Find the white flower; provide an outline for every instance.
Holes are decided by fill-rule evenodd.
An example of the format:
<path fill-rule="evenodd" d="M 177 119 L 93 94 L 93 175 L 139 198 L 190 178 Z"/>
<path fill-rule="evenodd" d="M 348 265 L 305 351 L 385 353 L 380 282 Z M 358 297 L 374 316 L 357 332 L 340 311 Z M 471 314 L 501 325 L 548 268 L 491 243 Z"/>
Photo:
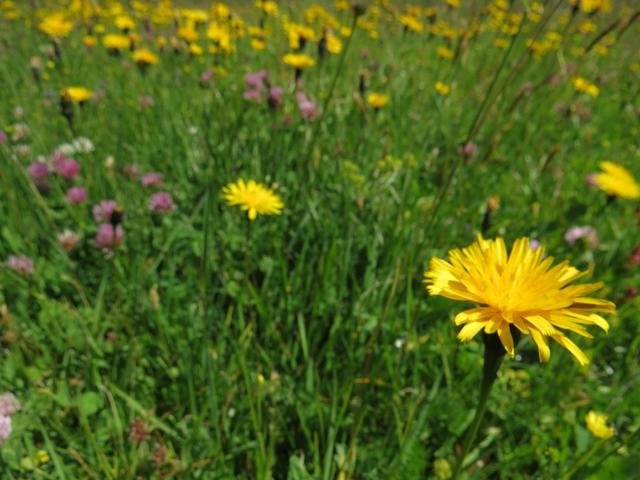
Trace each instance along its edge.
<path fill-rule="evenodd" d="M 66 143 L 64 143 L 60 145 L 54 150 L 61 153 L 66 156 L 70 156 L 74 154 L 75 152 L 75 148 L 72 144 Z"/>
<path fill-rule="evenodd" d="M 94 151 L 94 145 L 91 140 L 85 137 L 78 137 L 73 143 L 74 150 L 78 153 L 90 153 Z"/>

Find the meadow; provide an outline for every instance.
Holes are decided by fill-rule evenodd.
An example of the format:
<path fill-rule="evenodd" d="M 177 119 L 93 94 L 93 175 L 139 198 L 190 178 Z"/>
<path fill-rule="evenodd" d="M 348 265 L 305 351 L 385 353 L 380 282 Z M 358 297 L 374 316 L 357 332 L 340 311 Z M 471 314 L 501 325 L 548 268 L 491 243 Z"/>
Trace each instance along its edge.
<path fill-rule="evenodd" d="M 640 63 L 640 10 L 635 0 L 523 0 L 399 2 L 381 0 L 322 2 L 208 2 L 61 0 L 0 0 L 0 474 L 2 479 L 492 479 L 633 479 L 640 464 Z"/>

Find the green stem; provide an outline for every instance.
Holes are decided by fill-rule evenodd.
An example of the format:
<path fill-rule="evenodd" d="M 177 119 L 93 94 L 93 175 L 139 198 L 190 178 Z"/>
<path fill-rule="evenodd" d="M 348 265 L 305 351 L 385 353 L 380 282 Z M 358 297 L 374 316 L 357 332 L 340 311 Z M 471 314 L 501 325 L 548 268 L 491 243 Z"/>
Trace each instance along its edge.
<path fill-rule="evenodd" d="M 483 334 L 483 338 L 485 346 L 483 370 L 483 375 L 477 409 L 472 422 L 465 436 L 462 449 L 457 459 L 451 479 L 453 480 L 457 479 L 460 472 L 464 465 L 464 461 L 466 456 L 474 442 L 487 409 L 487 403 L 490 392 L 497 376 L 505 351 L 499 339 L 497 334 Z"/>
<path fill-rule="evenodd" d="M 562 480 L 569 480 L 574 477 L 574 474 L 578 472 L 591 458 L 600 448 L 604 444 L 606 440 L 601 440 L 593 445 L 588 451 L 581 455 L 571 468 L 562 476 Z"/>
<path fill-rule="evenodd" d="M 589 468 L 589 471 L 595 472 L 604 461 L 624 446 L 633 446 L 640 437 L 640 427 L 621 441 L 616 443 Z M 607 440 L 602 440 L 594 445 L 591 449 L 577 460 L 570 470 L 562 476 L 562 480 L 568 480 L 574 477 L 590 459 L 595 451 L 597 451 Z"/>

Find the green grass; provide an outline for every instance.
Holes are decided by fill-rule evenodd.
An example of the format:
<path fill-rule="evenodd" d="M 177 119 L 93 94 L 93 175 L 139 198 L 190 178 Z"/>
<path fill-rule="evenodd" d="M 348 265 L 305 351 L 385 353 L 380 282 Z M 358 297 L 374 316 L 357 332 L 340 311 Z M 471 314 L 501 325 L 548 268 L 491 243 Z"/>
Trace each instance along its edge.
<path fill-rule="evenodd" d="M 628 265 L 631 252 L 640 242 L 636 200 L 607 201 L 606 194 L 585 185 L 585 178 L 603 159 L 621 163 L 640 178 L 638 24 L 633 22 L 605 56 L 595 49 L 579 57 L 571 47 L 585 47 L 618 17 L 614 38 L 632 14 L 633 3 L 592 17 L 598 31 L 582 35 L 574 27 L 588 18 L 581 12 L 565 27 L 558 22 L 570 7 L 547 1 L 541 23 L 525 22 L 507 50 L 493 46 L 499 34 L 488 27 L 452 48 L 461 52 L 453 62 L 435 55 L 444 39 L 402 31 L 398 22 L 380 21 L 378 41 L 358 28 L 343 56 L 333 55 L 303 74 L 305 92 L 325 109 L 316 122 L 302 123 L 296 108 L 292 71 L 279 61 L 288 48 L 279 20 L 267 20 L 273 31 L 267 51 L 255 52 L 244 37 L 233 54 L 193 58 L 167 50 L 145 74 L 98 46 L 84 49 L 80 26 L 61 42 L 62 57 L 39 83 L 32 78 L 28 60 L 51 42 L 27 20 L 0 20 L 0 127 L 11 139 L 0 146 L 0 260 L 17 253 L 34 258 L 35 274 L 26 277 L 0 267 L 1 336 L 0 391 L 12 391 L 23 403 L 10 438 L 0 449 L 0 478 L 123 479 L 146 478 L 435 479 L 434 462 L 443 458 L 453 465 L 463 434 L 472 421 L 482 369 L 482 341 L 460 344 L 451 318 L 463 308 L 458 302 L 427 295 L 421 278 L 431 258 L 471 243 L 482 226 L 489 198 L 500 197 L 485 237 L 504 236 L 509 244 L 521 235 L 539 239 L 552 257 L 592 271 L 587 279 L 606 283 L 601 295 L 619 304 L 608 334 L 575 340 L 593 361 L 583 369 L 556 343 L 549 364 L 540 364 L 534 343 L 527 337 L 517 347 L 518 356 L 502 365 L 477 442 L 467 458 L 467 478 L 558 478 L 585 459 L 575 478 L 631 478 L 638 464 L 640 299 L 625 299 L 625 292 L 640 282 L 639 265 Z M 76 155 L 90 202 L 71 207 L 63 197 L 69 183 L 54 177 L 49 193 L 39 191 L 28 176 L 27 165 L 80 136 L 90 138 L 96 150 Z M 239 209 L 228 207 L 219 195 L 223 186 L 243 176 L 274 186 L 286 205 L 282 215 L 249 220 Z M 112 197 L 124 207 L 125 243 L 109 258 L 93 245 L 96 228 L 90 205 Z M 164 174 L 164 189 L 172 194 L 178 208 L 167 216 L 152 216 L 147 207 L 150 192 L 122 172 L 130 163 Z M 272 83 L 285 88 L 284 108 L 276 112 L 243 100 L 244 73 L 268 68 Z M 75 107 L 72 127 L 60 113 L 58 90 L 72 84 L 103 92 L 103 99 Z M 602 444 L 588 432 L 583 419 L 590 409 L 608 413 L 616 436 Z M 390 104 L 376 113 L 360 102 L 357 93 L 360 70 L 369 70 L 368 89 L 389 94 Z M 563 33 L 561 46 L 541 56 L 531 55 L 526 42 L 549 31 Z M 565 243 L 565 230 L 579 224 L 596 228 L 600 244 Z M 67 228 L 83 236 L 78 249 L 66 254 L 55 237 Z M 570 80 L 578 74 L 601 87 L 596 99 L 575 91 Z M 440 9 L 441 15 L 457 30 L 468 23 L 473 11 Z M 138 444 L 130 440 L 131 423 L 138 418 L 147 423 L 150 438 Z M 458 151 L 469 140 L 478 145 L 478 153 L 466 161 Z M 217 73 L 210 86 L 199 86 L 200 73 L 215 66 Z M 17 122 L 29 125 L 27 138 L 11 140 Z M 145 110 L 137 104 L 139 95 L 152 95 L 155 105 Z M 435 93 L 436 80 L 453 86 L 448 97 Z M 161 465 L 151 461 L 160 446 L 168 450 Z M 35 453 L 45 449 L 51 460 L 39 465 Z M 528 2 L 514 1 L 512 10 L 524 12 Z M 116 161 L 112 171 L 104 165 L 109 155 Z M 476 19 L 484 27 L 490 23 L 484 14 Z M 349 11 L 337 17 L 348 26 Z M 316 42 L 306 52 L 315 57 Z"/>

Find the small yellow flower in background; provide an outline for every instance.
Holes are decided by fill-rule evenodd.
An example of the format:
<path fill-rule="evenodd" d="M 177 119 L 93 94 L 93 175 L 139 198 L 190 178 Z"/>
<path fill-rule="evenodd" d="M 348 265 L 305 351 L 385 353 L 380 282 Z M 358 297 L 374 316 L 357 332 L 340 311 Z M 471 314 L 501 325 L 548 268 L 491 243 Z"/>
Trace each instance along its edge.
<path fill-rule="evenodd" d="M 121 30 L 126 31 L 133 30 L 135 27 L 135 22 L 131 17 L 124 15 L 116 18 L 115 23 L 116 27 Z"/>
<path fill-rule="evenodd" d="M 299 70 L 311 67 L 315 65 L 315 61 L 310 57 L 304 54 L 298 54 L 290 53 L 283 56 L 282 61 L 287 65 Z"/>
<path fill-rule="evenodd" d="M 608 439 L 614 436 L 614 428 L 607 424 L 608 418 L 606 414 L 599 413 L 594 411 L 589 411 L 585 418 L 585 422 L 589 431 L 596 437 L 602 439 Z"/>
<path fill-rule="evenodd" d="M 573 0 L 572 4 L 576 5 L 576 1 L 579 3 L 579 8 L 584 12 L 588 14 L 600 11 L 603 12 L 607 12 L 611 11 L 612 7 L 611 0 Z"/>
<path fill-rule="evenodd" d="M 91 98 L 93 94 L 93 92 L 87 88 L 79 86 L 73 86 L 71 87 L 65 87 L 61 88 L 60 93 L 64 100 L 75 103 L 81 103 L 85 102 Z"/>
<path fill-rule="evenodd" d="M 422 33 L 424 30 L 424 26 L 415 16 L 411 15 L 401 15 L 399 18 L 400 23 L 408 30 L 412 31 L 416 33 Z"/>
<path fill-rule="evenodd" d="M 335 4 L 335 8 L 337 11 L 341 11 L 346 10 L 349 8 L 349 2 L 346 0 L 336 0 Z"/>
<path fill-rule="evenodd" d="M 132 59 L 139 65 L 147 65 L 158 64 L 159 62 L 157 55 L 145 48 L 141 48 L 135 50 L 132 55 Z"/>
<path fill-rule="evenodd" d="M 446 0 L 446 3 L 450 6 L 454 8 L 458 8 L 460 5 L 460 0 Z"/>
<path fill-rule="evenodd" d="M 509 42 L 507 39 L 503 38 L 496 38 L 493 44 L 499 48 L 505 49 L 508 47 L 509 43 Z"/>
<path fill-rule="evenodd" d="M 593 182 L 603 191 L 611 195 L 629 199 L 635 199 L 640 198 L 640 186 L 629 171 L 623 167 L 612 162 L 606 161 L 599 164 L 603 172 L 596 174 L 593 178 Z"/>
<path fill-rule="evenodd" d="M 191 43 L 190 45 L 189 43 L 189 51 L 191 55 L 195 56 L 199 56 L 203 54 L 203 48 L 199 45 L 195 43 Z"/>
<path fill-rule="evenodd" d="M 47 463 L 50 461 L 50 457 L 48 453 L 46 451 L 42 450 L 38 450 L 36 453 L 35 457 L 38 462 L 38 463 L 43 464 Z"/>
<path fill-rule="evenodd" d="M 444 96 L 448 95 L 451 91 L 451 87 L 443 83 L 444 82 L 437 81 L 434 86 L 436 90 L 439 94 Z"/>
<path fill-rule="evenodd" d="M 54 38 L 62 38 L 67 37 L 73 28 L 73 22 L 67 19 L 65 15 L 61 13 L 57 13 L 46 16 L 38 26 L 41 31 Z"/>
<path fill-rule="evenodd" d="M 97 41 L 95 37 L 90 35 L 88 35 L 83 38 L 83 44 L 88 47 L 94 47 L 97 43 Z"/>
<path fill-rule="evenodd" d="M 131 44 L 131 40 L 128 36 L 124 35 L 116 34 L 108 34 L 103 37 L 102 42 L 105 48 L 112 50 L 118 50 L 116 51 L 124 50 L 129 48 Z"/>
<path fill-rule="evenodd" d="M 342 41 L 335 35 L 329 32 L 326 37 L 326 45 L 328 53 L 336 54 L 340 54 L 342 50 L 343 46 L 342 45 Z"/>
<path fill-rule="evenodd" d="M 253 38 L 250 43 L 253 49 L 260 51 L 266 49 L 266 42 L 261 38 Z"/>
<path fill-rule="evenodd" d="M 439 57 L 450 60 L 454 58 L 454 52 L 450 49 L 446 47 L 442 46 L 441 46 L 437 48 L 436 52 Z"/>
<path fill-rule="evenodd" d="M 177 31 L 177 36 L 181 38 L 187 42 L 193 42 L 197 40 L 199 36 L 194 24 L 195 23 L 191 22 L 181 27 Z"/>
<path fill-rule="evenodd" d="M 597 27 L 595 23 L 589 20 L 584 20 L 578 27 L 579 31 L 584 34 L 591 33 L 595 32 L 597 29 Z"/>
<path fill-rule="evenodd" d="M 569 351 L 582 366 L 589 363 L 588 358 L 561 330 L 567 330 L 588 338 L 592 337 L 583 326 L 595 325 L 607 332 L 609 325 L 597 312 L 615 313 L 615 305 L 610 301 L 584 296 L 601 288 L 603 283 L 592 283 L 577 285 L 568 285 L 574 280 L 588 274 L 572 267 L 565 261 L 550 269 L 554 258 L 545 256 L 544 248 L 531 249 L 529 238 L 517 239 L 508 255 L 503 237 L 487 241 L 479 235 L 475 243 L 463 249 L 454 249 L 449 252 L 449 261 L 433 258 L 423 278 L 429 294 L 443 296 L 454 300 L 471 302 L 479 306 L 458 313 L 454 320 L 456 325 L 464 325 L 458 334 L 460 341 L 469 341 L 482 330 L 488 334 L 497 334 L 507 353 L 513 358 L 515 351 L 511 328 L 516 328 L 520 333 L 531 336 L 538 348 L 540 362 L 549 361 L 550 353 L 547 338 L 551 338 Z"/>
<path fill-rule="evenodd" d="M 386 94 L 374 92 L 368 94 L 367 101 L 373 108 L 378 109 L 385 107 L 388 103 L 390 97 Z"/>
<path fill-rule="evenodd" d="M 268 15 L 274 17 L 278 15 L 278 6 L 276 2 L 270 1 L 258 0 L 256 3 L 256 7 L 264 12 Z"/>
<path fill-rule="evenodd" d="M 582 77 L 575 77 L 572 81 L 574 87 L 577 91 L 585 93 L 593 97 L 597 97 L 599 93 L 599 88 Z"/>
<path fill-rule="evenodd" d="M 247 211 L 248 219 L 254 221 L 258 214 L 269 215 L 280 215 L 284 205 L 282 200 L 273 190 L 262 185 L 253 180 L 245 181 L 241 178 L 234 182 L 230 183 L 222 189 L 222 195 L 229 206 L 239 206 L 243 211 Z"/>

